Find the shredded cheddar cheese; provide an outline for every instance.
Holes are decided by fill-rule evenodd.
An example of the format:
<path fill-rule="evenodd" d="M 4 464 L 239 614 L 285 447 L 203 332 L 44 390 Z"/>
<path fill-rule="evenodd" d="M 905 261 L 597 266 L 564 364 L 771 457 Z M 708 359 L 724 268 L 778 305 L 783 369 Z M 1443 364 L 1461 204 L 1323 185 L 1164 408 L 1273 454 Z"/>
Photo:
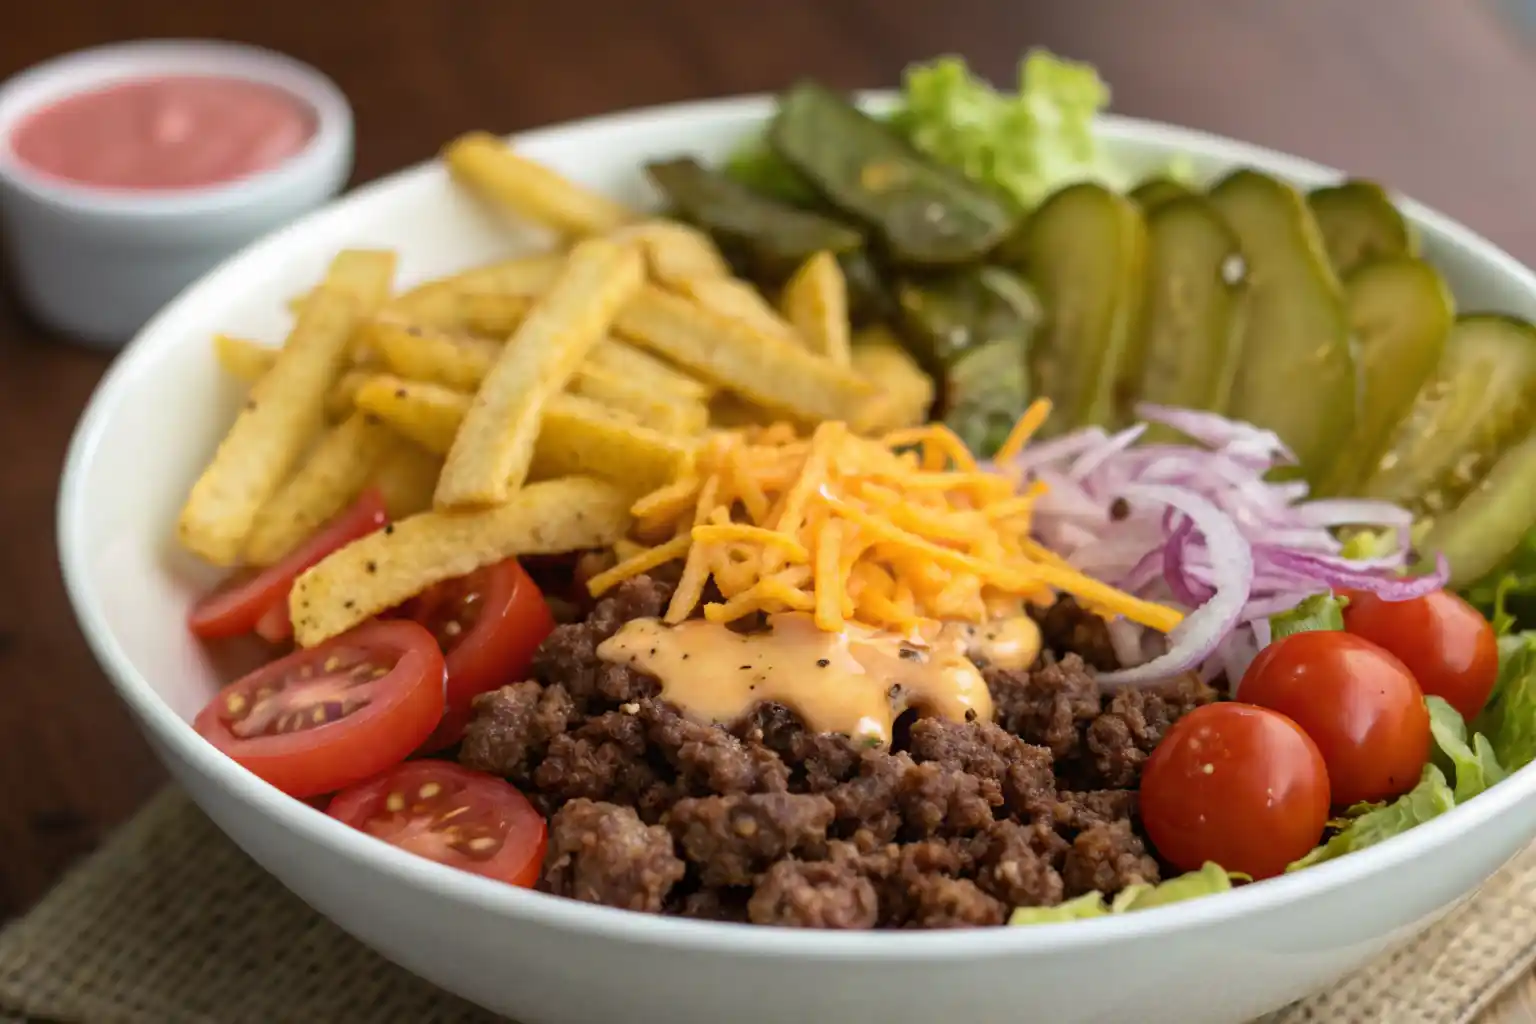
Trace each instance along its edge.
<path fill-rule="evenodd" d="M 1103 615 L 1117 615 L 1166 632 L 1182 621 L 1179 611 L 1134 597 L 1079 572 L 1029 536 L 1032 507 L 1046 488 L 1037 482 L 1022 493 L 1007 475 L 982 467 L 954 432 L 937 423 L 873 438 L 860 437 L 839 421 L 822 422 L 807 439 L 785 424 L 716 433 L 708 440 L 689 474 L 635 502 L 636 536 L 648 543 L 588 582 L 594 595 L 670 561 L 683 560 L 682 574 L 664 619 L 678 624 L 696 613 L 711 580 L 722 598 L 704 604 L 702 615 L 709 622 L 728 623 L 758 612 L 809 612 L 820 630 L 839 631 L 850 623 L 907 633 L 932 620 L 980 622 L 1018 612 L 1027 601 L 1048 601 L 1056 591 L 1070 593 Z M 1043 399 L 1024 412 L 1002 450 L 1017 455 L 1050 412 Z"/>

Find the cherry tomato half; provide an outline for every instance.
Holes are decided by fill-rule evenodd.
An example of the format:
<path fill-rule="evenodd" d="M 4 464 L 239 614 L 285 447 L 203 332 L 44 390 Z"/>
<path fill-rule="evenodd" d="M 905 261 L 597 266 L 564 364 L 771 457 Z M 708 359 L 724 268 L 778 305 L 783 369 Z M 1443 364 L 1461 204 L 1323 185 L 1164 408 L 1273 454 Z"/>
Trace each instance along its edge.
<path fill-rule="evenodd" d="M 300 650 L 268 664 L 224 688 L 197 716 L 193 726 L 219 750 L 283 792 L 299 797 L 330 793 L 369 777 L 403 760 L 431 733 L 441 719 L 444 703 L 444 659 L 430 633 L 413 621 L 374 621 L 314 648 Z"/>
<path fill-rule="evenodd" d="M 1241 700 L 1281 712 L 1301 726 L 1317 745 L 1328 768 L 1332 798 L 1339 805 L 1387 799 L 1408 791 L 1418 782 L 1430 752 L 1429 716 L 1420 688 L 1407 668 L 1387 651 L 1365 639 L 1340 631 L 1311 631 L 1282 638 L 1262 650 L 1246 671 L 1237 692 Z"/>
<path fill-rule="evenodd" d="M 336 795 L 328 810 L 329 815 L 374 837 L 437 862 L 519 886 L 532 887 L 539 877 L 546 846 L 547 830 L 545 820 L 519 791 L 501 779 L 438 760 L 420 760 L 402 764 Z"/>
<path fill-rule="evenodd" d="M 1471 605 L 1456 594 L 1442 590 L 1417 599 L 1391 602 L 1366 592 L 1346 592 L 1347 604 L 1343 613 L 1346 630 L 1390 651 L 1412 672 L 1424 694 L 1443 698 L 1469 721 L 1481 711 L 1493 689 L 1498 675 L 1498 645 L 1492 625 Z"/>
<path fill-rule="evenodd" d="M 555 627 L 554 619 L 538 587 L 514 558 L 432 587 L 403 609 L 405 615 L 430 629 L 445 654 L 448 673 L 446 707 L 442 722 L 423 746 L 423 752 L 431 752 L 458 742 L 470 717 L 473 697 L 524 677 L 536 649 Z"/>
<path fill-rule="evenodd" d="M 231 637 L 249 633 L 261 623 L 263 637 L 274 642 L 285 640 L 293 633 L 286 611 L 286 603 L 293 581 L 303 572 L 334 551 L 382 527 L 387 521 L 387 512 L 380 492 L 370 488 L 349 508 L 320 528 L 314 535 L 275 564 L 253 576 L 230 582 L 201 599 L 188 615 L 188 626 L 195 635 L 207 639 Z"/>
<path fill-rule="evenodd" d="M 1297 724 L 1278 712 L 1242 703 L 1224 702 L 1200 707 L 1175 723 L 1145 763 L 1140 790 L 1140 811 L 1148 834 L 1162 857 L 1183 870 L 1198 870 L 1207 860 L 1257 879 L 1275 876 L 1318 844 L 1328 819 L 1330 804 L 1328 773 L 1316 745 Z"/>

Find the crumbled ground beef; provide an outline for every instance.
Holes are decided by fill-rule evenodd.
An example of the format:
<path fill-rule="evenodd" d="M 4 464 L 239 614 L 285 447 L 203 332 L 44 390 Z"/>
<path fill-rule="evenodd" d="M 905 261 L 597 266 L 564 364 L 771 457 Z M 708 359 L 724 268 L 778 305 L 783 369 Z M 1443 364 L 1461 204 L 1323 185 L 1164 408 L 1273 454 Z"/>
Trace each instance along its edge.
<path fill-rule="evenodd" d="M 463 764 L 510 778 L 552 818 L 542 886 L 553 893 L 607 905 L 712 920 L 822 928 L 930 928 L 998 925 L 1015 906 L 1051 905 L 1094 888 L 1109 895 L 1130 884 L 1158 881 L 1158 866 L 1140 832 L 1135 789 L 1142 764 L 1174 721 L 1215 694 L 1195 680 L 1101 695 L 1093 671 L 1115 666 L 1103 623 L 1065 598 L 1039 616 L 1047 651 L 1031 671 L 984 670 L 997 710 L 992 723 L 919 718 L 900 728 L 890 749 L 865 749 L 842 736 L 809 732 L 790 708 L 766 703 L 730 729 L 693 721 L 658 699 L 655 679 L 597 658 L 596 648 L 629 619 L 663 613 L 676 576 L 664 574 L 628 580 L 595 604 L 584 620 L 559 626 L 541 648 L 528 679 L 479 697 L 459 755 Z"/>

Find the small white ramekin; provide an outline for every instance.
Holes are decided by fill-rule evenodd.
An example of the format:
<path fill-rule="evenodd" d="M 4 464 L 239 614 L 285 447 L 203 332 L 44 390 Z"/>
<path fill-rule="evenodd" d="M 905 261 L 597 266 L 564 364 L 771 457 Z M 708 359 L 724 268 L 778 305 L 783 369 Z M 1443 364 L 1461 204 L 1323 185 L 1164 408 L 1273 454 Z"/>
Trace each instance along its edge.
<path fill-rule="evenodd" d="M 231 253 L 337 195 L 352 171 L 353 117 L 347 100 L 335 83 L 319 71 L 287 56 L 257 47 L 217 41 L 145 40 L 81 50 L 38 64 L 0 84 L 0 229 L 21 300 L 36 319 L 65 336 L 100 348 L 122 346 L 163 305 Z M 317 130 L 303 150 L 271 169 L 217 186 L 160 192 L 104 189 L 63 182 L 35 171 L 17 158 L 10 140 L 18 120 L 48 104 L 109 83 L 169 75 L 207 75 L 248 79 L 283 89 L 313 108 Z"/>

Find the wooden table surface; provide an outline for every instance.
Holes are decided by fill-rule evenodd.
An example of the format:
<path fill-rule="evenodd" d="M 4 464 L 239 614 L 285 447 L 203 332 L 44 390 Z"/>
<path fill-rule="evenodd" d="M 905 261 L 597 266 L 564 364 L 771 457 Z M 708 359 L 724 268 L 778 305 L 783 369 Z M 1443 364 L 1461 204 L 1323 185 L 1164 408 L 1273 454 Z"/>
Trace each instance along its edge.
<path fill-rule="evenodd" d="M 779 0 L 772 4 L 730 0 L 567 0 L 549 4 L 526 0 L 273 0 L 244 4 L 188 4 L 178 0 L 49 0 L 8 21 L 0 37 L 0 78 L 54 54 L 92 44 L 144 36 L 218 37 L 263 43 L 329 71 L 352 99 L 358 116 L 357 181 L 367 180 L 430 156 L 445 138 L 467 129 L 516 130 L 620 108 L 778 88 L 804 73 L 847 87 L 890 85 L 908 62 L 942 52 L 960 52 L 993 80 L 1008 81 L 1022 50 L 1036 44 L 1097 63 L 1115 89 L 1114 109 L 1238 136 L 1386 181 L 1468 223 L 1527 261 L 1536 261 L 1536 138 L 1527 120 L 1536 80 L 1531 41 L 1494 10 L 1471 0 L 1070 0 L 1030 3 L 1017 0 Z M 0 771 L 0 917 L 23 910 L 71 863 L 138 807 L 164 778 L 78 635 L 56 567 L 52 516 L 60 466 L 72 425 L 109 358 L 66 345 L 27 322 L 7 292 L 0 302 L 0 472 Z M 1494 1010 L 1489 1020 L 1536 1023 L 1536 982 L 1529 981 Z"/>

